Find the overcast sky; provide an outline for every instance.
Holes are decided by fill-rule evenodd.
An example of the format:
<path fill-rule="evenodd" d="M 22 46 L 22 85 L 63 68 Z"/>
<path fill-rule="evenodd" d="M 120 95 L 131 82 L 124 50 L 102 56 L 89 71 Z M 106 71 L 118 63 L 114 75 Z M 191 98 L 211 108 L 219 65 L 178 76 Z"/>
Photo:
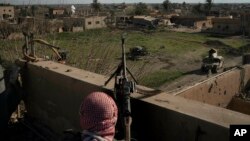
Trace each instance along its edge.
<path fill-rule="evenodd" d="M 0 0 L 0 3 L 4 3 L 19 4 L 77 4 L 75 3 L 83 4 L 87 4 L 92 2 L 92 0 Z M 99 0 L 100 3 L 119 3 L 123 2 L 128 3 L 136 3 L 140 2 L 151 3 L 161 3 L 165 0 Z M 250 3 L 250 0 L 212 0 L 216 3 Z M 200 2 L 202 3 L 206 0 L 169 0 L 173 3 L 181 3 L 184 1 L 187 3 L 196 3 Z"/>

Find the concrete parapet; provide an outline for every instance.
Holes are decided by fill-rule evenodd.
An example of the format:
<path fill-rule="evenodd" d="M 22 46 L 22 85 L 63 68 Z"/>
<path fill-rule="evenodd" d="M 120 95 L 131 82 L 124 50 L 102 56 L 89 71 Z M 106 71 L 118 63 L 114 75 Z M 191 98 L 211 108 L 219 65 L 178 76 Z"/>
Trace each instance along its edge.
<path fill-rule="evenodd" d="M 93 73 L 70 67 L 60 64 L 48 61 L 44 61 L 46 62 L 28 63 L 23 66 L 23 86 L 25 90 L 26 94 L 26 105 L 28 113 L 32 116 L 38 119 L 50 127 L 58 133 L 63 133 L 63 130 L 70 129 L 79 129 L 79 107 L 82 100 L 85 96 L 91 92 L 96 91 L 104 91 L 110 93 L 111 91 L 106 88 L 102 88 L 103 84 L 101 80 L 104 80 L 104 76 L 98 75 Z"/>
<path fill-rule="evenodd" d="M 250 74 L 250 65 L 246 65 L 241 67 L 236 67 L 230 70 L 210 78 L 202 82 L 198 83 L 193 86 L 184 89 L 179 91 L 174 94 L 185 98 L 190 99 L 204 103 L 225 108 L 226 108 L 231 101 L 233 97 L 241 95 L 239 94 L 244 91 L 246 87 L 249 87 L 250 83 L 249 84 Z"/>
<path fill-rule="evenodd" d="M 212 102 L 218 100 L 209 95 L 207 97 L 209 102 L 204 103 L 198 99 L 194 99 L 183 96 L 176 96 L 168 94 L 164 92 L 160 92 L 153 96 L 146 96 L 144 97 L 139 93 L 132 94 L 132 115 L 133 119 L 132 128 L 132 136 L 139 140 L 145 141 L 149 140 L 166 141 L 164 140 L 175 141 L 189 140 L 216 141 L 224 141 L 228 140 L 229 134 L 229 124 L 250 124 L 250 116 L 223 108 Z M 26 100 L 28 113 L 32 116 L 38 119 L 47 125 L 59 135 L 61 135 L 62 131 L 69 128 L 79 130 L 79 114 L 78 112 L 81 101 L 87 94 L 93 91 L 104 91 L 111 94 L 113 86 L 112 82 L 106 87 L 102 86 L 108 77 L 53 62 L 49 61 L 44 61 L 32 63 L 25 63 L 19 60 L 19 64 L 23 67 L 23 83 L 27 98 Z M 216 78 L 216 82 L 224 83 L 226 84 L 215 84 L 214 80 L 206 82 L 188 90 L 195 97 L 199 97 L 199 95 L 206 96 L 201 89 L 202 84 L 203 85 L 213 84 L 216 89 L 211 92 L 215 98 L 220 88 L 223 93 L 227 83 L 223 76 L 220 78 Z M 229 83 L 231 88 L 225 96 L 226 102 L 224 103 L 229 103 L 229 99 L 239 90 L 238 84 L 240 81 L 239 75 L 241 71 L 237 70 L 233 70 L 229 77 Z M 204 91 L 207 93 L 210 86 L 207 86 Z M 248 74 L 244 75 L 249 79 Z M 233 82 L 238 86 L 233 86 Z M 222 96 L 220 100 L 225 100 Z M 245 71 L 248 72 L 248 66 Z"/>

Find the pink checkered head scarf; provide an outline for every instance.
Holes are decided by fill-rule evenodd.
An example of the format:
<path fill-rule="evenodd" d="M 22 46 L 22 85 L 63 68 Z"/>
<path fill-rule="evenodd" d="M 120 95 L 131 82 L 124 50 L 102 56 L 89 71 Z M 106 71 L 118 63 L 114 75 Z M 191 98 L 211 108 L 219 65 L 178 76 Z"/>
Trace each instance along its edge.
<path fill-rule="evenodd" d="M 102 92 L 94 92 L 85 97 L 85 98 L 82 103 L 80 109 L 80 122 L 81 128 L 94 133 L 100 136 L 101 136 L 109 141 L 112 141 L 114 137 L 115 133 L 115 127 L 117 119 L 117 114 L 118 112 L 117 107 L 113 99 L 108 95 Z"/>

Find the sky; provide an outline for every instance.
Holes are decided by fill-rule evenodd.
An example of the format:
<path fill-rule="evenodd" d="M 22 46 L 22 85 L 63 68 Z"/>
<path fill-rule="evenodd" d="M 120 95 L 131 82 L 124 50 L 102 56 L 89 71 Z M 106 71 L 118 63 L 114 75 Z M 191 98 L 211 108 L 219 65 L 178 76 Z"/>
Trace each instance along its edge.
<path fill-rule="evenodd" d="M 0 3 L 4 3 L 19 4 L 88 4 L 92 2 L 92 0 L 0 0 Z M 165 0 L 99 0 L 100 3 L 123 3 L 121 2 L 130 3 L 136 3 L 140 2 L 149 3 L 161 3 Z M 216 3 L 250 3 L 250 0 L 212 0 Z M 187 3 L 202 3 L 206 0 L 169 0 L 173 3 L 181 3 L 185 1 Z"/>

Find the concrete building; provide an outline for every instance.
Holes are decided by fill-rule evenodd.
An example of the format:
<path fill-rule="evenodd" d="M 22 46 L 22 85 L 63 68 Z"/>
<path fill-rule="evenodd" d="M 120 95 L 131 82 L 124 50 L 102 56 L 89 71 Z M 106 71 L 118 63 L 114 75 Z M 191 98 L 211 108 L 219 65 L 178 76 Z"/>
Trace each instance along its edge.
<path fill-rule="evenodd" d="M 158 24 L 159 20 L 156 18 L 149 16 L 133 16 L 132 21 L 132 22 L 135 26 L 146 27 L 151 28 L 155 28 Z"/>
<path fill-rule="evenodd" d="M 65 9 L 63 8 L 53 8 L 49 9 L 49 14 L 51 18 L 63 17 L 65 13 Z"/>
<path fill-rule="evenodd" d="M 177 25 L 185 26 L 190 27 L 194 27 L 198 29 L 200 29 L 211 28 L 212 26 L 211 17 L 195 17 L 179 16 L 174 16 L 171 18 L 171 22 L 176 24 Z"/>
<path fill-rule="evenodd" d="M 126 15 L 122 15 L 122 14 L 118 16 L 115 16 L 113 23 L 113 26 L 117 26 L 115 27 L 123 29 L 127 27 L 128 27 L 128 25 L 132 23 L 131 18 L 131 16 Z"/>
<path fill-rule="evenodd" d="M 89 16 L 93 14 L 93 9 L 91 8 L 82 8 L 80 9 L 76 9 L 76 11 L 75 15 L 82 16 Z"/>
<path fill-rule="evenodd" d="M 162 19 L 159 21 L 159 25 L 170 26 L 174 25 L 173 24 L 173 22 L 172 24 L 170 19 Z"/>
<path fill-rule="evenodd" d="M 213 27 L 212 26 L 212 22 L 210 18 L 210 20 L 208 19 L 205 20 L 197 21 L 194 23 L 194 27 L 198 29 L 205 29 Z"/>
<path fill-rule="evenodd" d="M 131 16 L 124 15 L 120 15 L 115 17 L 115 22 L 116 26 L 123 25 L 125 25 L 131 22 Z"/>
<path fill-rule="evenodd" d="M 235 34 L 242 35 L 250 36 L 250 16 L 249 11 L 233 11 L 235 12 L 235 16 L 231 15 L 230 16 L 211 18 L 213 19 L 211 19 L 213 27 L 206 30 L 205 31 L 207 32 L 219 34 L 231 35 Z"/>
<path fill-rule="evenodd" d="M 0 6 L 0 20 L 2 20 L 6 19 L 7 20 L 15 18 L 14 17 L 14 6 Z"/>
<path fill-rule="evenodd" d="M 64 18 L 63 19 L 63 27 L 64 31 L 72 31 L 77 32 L 75 31 L 80 31 L 79 29 L 81 28 L 81 32 L 82 30 L 83 32 L 84 18 L 76 17 L 66 17 Z"/>
<path fill-rule="evenodd" d="M 45 27 L 47 33 L 53 33 L 60 32 L 58 33 L 63 32 L 62 28 L 63 30 L 63 20 L 55 19 L 51 19 L 53 20 L 45 20 L 45 25 L 47 25 L 47 27 Z"/>
<path fill-rule="evenodd" d="M 84 30 L 93 29 L 103 28 L 107 27 L 106 23 L 105 22 L 106 17 L 104 16 L 92 16 L 90 17 L 84 17 L 86 18 L 80 17 L 67 17 L 63 18 L 64 28 L 65 31 L 80 32 Z"/>
<path fill-rule="evenodd" d="M 218 34 L 230 34 L 228 35 L 235 34 L 240 34 L 242 31 L 241 21 L 240 19 L 226 18 L 213 18 L 212 21 L 213 27 L 208 30 L 210 32 Z"/>
<path fill-rule="evenodd" d="M 85 30 L 88 29 L 92 29 L 103 28 L 107 27 L 106 23 L 105 22 L 106 16 L 92 16 L 90 17 L 85 17 L 84 20 L 84 24 L 83 26 Z"/>
<path fill-rule="evenodd" d="M 52 9 L 52 14 L 55 15 L 63 15 L 65 10 L 66 9 L 60 8 L 54 8 L 56 9 Z"/>

